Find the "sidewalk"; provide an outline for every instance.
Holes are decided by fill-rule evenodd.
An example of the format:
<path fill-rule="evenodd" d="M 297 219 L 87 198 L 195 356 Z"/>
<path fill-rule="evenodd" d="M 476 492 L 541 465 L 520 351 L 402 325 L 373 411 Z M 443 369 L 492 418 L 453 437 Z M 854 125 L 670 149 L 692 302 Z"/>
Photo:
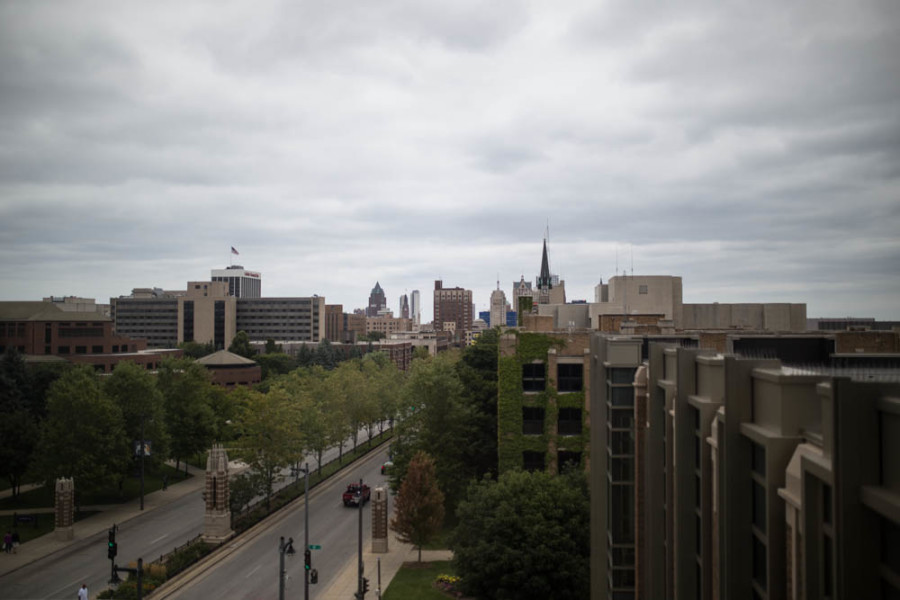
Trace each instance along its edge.
<path fill-rule="evenodd" d="M 172 502 L 205 487 L 205 471 L 188 465 L 188 471 L 194 476 L 189 479 L 172 483 L 167 490 L 160 490 L 144 495 L 144 511 L 140 511 L 140 498 L 122 504 L 104 508 L 109 510 L 74 523 L 74 539 L 63 541 L 57 540 L 55 531 L 20 545 L 16 554 L 3 554 L 0 558 L 0 577 L 65 548 L 79 544 L 101 532 L 107 531 L 112 523 L 120 524 Z M 232 462 L 229 467 L 238 470 L 239 466 Z M 43 510 L 29 510 L 28 512 L 43 512 Z"/>
<path fill-rule="evenodd" d="M 404 562 L 417 562 L 419 553 L 412 545 L 401 543 L 392 535 L 389 541 L 389 551 L 385 553 L 371 553 L 371 546 L 363 551 L 364 575 L 369 581 L 369 589 L 368 598 L 378 598 L 375 593 L 378 588 L 378 559 L 381 558 L 381 594 L 383 595 L 388 586 Z M 358 569 L 357 558 L 355 557 L 343 570 L 339 577 L 321 591 L 314 589 L 322 585 L 311 586 L 311 595 L 318 600 L 345 600 L 353 598 L 358 586 Z M 422 562 L 442 561 L 451 560 L 452 554 L 451 550 L 422 550 Z"/>

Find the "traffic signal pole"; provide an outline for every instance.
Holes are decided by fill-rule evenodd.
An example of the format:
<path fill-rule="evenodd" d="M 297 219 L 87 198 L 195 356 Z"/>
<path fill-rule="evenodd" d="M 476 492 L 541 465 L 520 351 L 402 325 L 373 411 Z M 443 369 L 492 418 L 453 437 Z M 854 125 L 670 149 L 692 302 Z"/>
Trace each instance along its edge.
<path fill-rule="evenodd" d="M 309 471 L 308 462 L 304 463 L 305 485 L 304 498 L 305 496 L 305 518 L 304 529 L 305 541 L 304 543 L 305 551 L 311 558 L 311 551 L 309 541 Z M 309 590 L 310 578 L 311 560 L 309 565 L 305 566 L 304 571 L 304 600 L 309 600 Z"/>

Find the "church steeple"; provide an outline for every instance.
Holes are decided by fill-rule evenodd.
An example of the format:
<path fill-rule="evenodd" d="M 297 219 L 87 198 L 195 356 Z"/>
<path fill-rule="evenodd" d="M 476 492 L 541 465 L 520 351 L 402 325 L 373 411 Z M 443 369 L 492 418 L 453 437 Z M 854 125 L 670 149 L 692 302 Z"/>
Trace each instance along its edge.
<path fill-rule="evenodd" d="M 547 241 L 545 237 L 543 244 L 542 258 L 540 274 L 538 280 L 538 289 L 552 289 L 552 283 L 549 265 L 547 245 Z"/>

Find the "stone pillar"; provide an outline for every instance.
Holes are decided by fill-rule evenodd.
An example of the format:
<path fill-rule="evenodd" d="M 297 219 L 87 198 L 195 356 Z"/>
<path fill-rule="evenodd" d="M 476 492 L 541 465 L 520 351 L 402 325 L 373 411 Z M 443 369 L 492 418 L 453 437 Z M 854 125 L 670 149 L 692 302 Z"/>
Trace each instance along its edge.
<path fill-rule="evenodd" d="M 388 496 L 386 487 L 376 487 L 373 491 L 371 500 L 372 520 L 372 553 L 388 553 Z"/>
<path fill-rule="evenodd" d="M 74 480 L 71 478 L 57 478 L 55 485 L 55 534 L 57 539 L 63 541 L 73 540 L 74 536 L 74 515 L 75 511 L 74 490 Z"/>
<path fill-rule="evenodd" d="M 206 510 L 205 511 L 203 541 L 210 543 L 220 543 L 232 537 L 234 533 L 231 527 L 231 514 L 229 500 L 229 483 L 228 460 L 227 452 L 221 444 L 214 444 L 208 455 L 206 474 L 206 483 L 204 497 Z"/>

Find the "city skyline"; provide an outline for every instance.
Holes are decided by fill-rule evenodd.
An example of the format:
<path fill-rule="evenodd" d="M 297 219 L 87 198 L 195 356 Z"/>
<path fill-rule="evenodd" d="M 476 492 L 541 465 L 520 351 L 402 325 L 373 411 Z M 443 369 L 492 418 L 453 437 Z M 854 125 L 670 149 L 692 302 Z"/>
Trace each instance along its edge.
<path fill-rule="evenodd" d="M 424 322 L 431 321 L 433 281 L 472 290 L 477 312 L 486 310 L 497 281 L 509 298 L 514 281 L 539 275 L 542 237 L 549 221 L 551 271 L 565 281 L 567 298 L 592 301 L 594 285 L 620 273 L 682 276 L 685 302 L 806 302 L 808 316 L 900 319 L 900 198 L 896 58 L 900 53 L 900 7 L 876 1 L 742 7 L 578 2 L 561 7 L 519 2 L 503 5 L 388 2 L 378 5 L 307 6 L 275 1 L 244 5 L 197 4 L 185 11 L 162 5 L 5 3 L 0 9 L 0 127 L 4 131 L 0 169 L 0 300 L 38 300 L 44 296 L 77 295 L 106 302 L 139 286 L 178 289 L 234 262 L 261 273 L 263 297 L 323 295 L 327 303 L 362 309 L 376 280 L 390 299 L 421 290 Z"/>

